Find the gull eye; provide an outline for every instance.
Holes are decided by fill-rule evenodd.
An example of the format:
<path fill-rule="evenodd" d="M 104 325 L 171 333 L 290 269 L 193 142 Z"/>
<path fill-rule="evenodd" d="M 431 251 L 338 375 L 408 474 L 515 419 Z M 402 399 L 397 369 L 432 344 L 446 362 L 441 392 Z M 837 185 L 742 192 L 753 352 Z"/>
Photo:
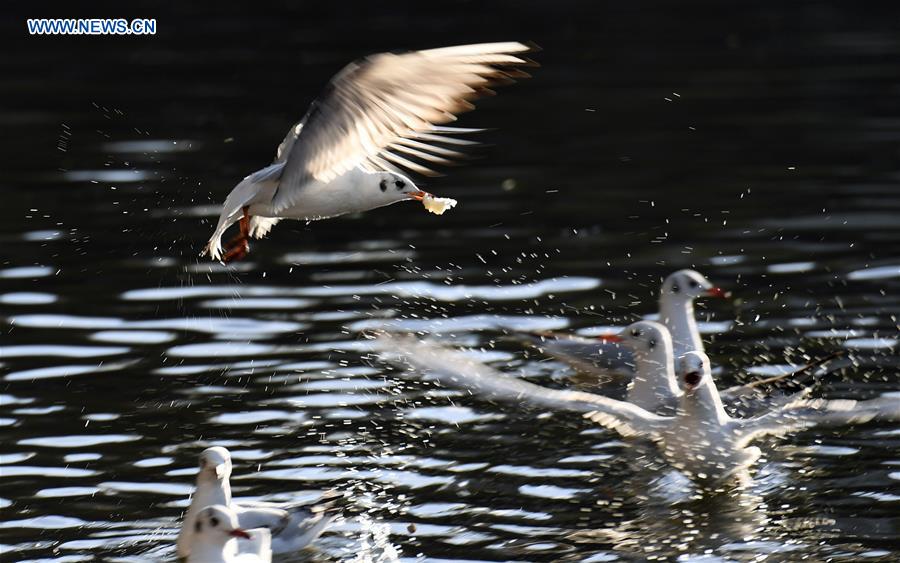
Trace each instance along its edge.
<path fill-rule="evenodd" d="M 194 529 L 195 527 L 195 532 L 199 533 L 202 532 L 202 524 L 200 520 L 198 520 L 195 522 Z"/>
<path fill-rule="evenodd" d="M 214 516 L 210 518 L 210 522 L 213 527 L 217 527 L 219 523 L 219 519 L 216 517 Z"/>
<path fill-rule="evenodd" d="M 679 293 L 680 291 L 680 289 L 678 285 L 677 284 L 673 284 L 671 289 L 672 293 Z"/>
<path fill-rule="evenodd" d="M 381 180 L 380 184 L 380 188 L 382 192 L 385 192 L 387 188 L 387 181 L 385 180 Z"/>
<path fill-rule="evenodd" d="M 406 184 L 404 181 L 398 180 L 394 182 L 396 187 L 399 190 L 403 189 L 406 185 Z"/>
<path fill-rule="evenodd" d="M 641 335 L 641 331 L 638 329 L 632 329 L 631 334 L 634 337 L 640 337 Z"/>
<path fill-rule="evenodd" d="M 656 339 L 655 338 L 651 338 L 648 343 L 650 349 L 654 349 L 657 343 Z"/>
<path fill-rule="evenodd" d="M 692 288 L 694 288 L 698 287 L 699 283 L 695 280 L 691 279 L 689 282 L 689 286 Z"/>

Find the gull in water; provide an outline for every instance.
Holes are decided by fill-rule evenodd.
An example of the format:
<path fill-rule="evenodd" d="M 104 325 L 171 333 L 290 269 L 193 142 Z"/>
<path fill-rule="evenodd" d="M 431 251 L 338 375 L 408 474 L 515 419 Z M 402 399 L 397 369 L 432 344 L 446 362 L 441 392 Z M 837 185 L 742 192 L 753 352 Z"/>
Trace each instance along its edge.
<path fill-rule="evenodd" d="M 758 438 L 768 435 L 782 435 L 817 426 L 840 426 L 866 423 L 875 420 L 900 421 L 900 401 L 886 397 L 864 401 L 807 399 L 808 389 L 795 394 L 795 399 L 762 415 L 748 418 L 732 418 L 725 410 L 711 374 L 709 358 L 703 352 L 688 352 L 678 361 L 678 377 L 683 392 L 675 415 L 671 417 L 660 416 L 620 401 L 607 403 L 595 411 L 585 414 L 587 418 L 617 431 L 623 436 L 645 438 L 657 443 L 666 459 L 689 477 L 700 482 L 719 481 L 752 465 L 761 456 L 761 449 L 748 445 Z"/>
<path fill-rule="evenodd" d="M 187 557 L 188 563 L 271 563 L 270 532 L 266 528 L 244 530 L 238 523 L 238 517 L 235 511 L 223 505 L 212 505 L 204 508 L 197 513 L 193 526 L 194 530 L 190 542 L 190 553 Z"/>
<path fill-rule="evenodd" d="M 232 501 L 230 482 L 232 467 L 230 451 L 223 447 L 211 447 L 201 452 L 195 490 L 183 522 L 177 541 L 177 557 L 188 557 L 191 553 L 197 517 L 204 507 L 212 505 L 224 505 L 235 512 L 242 528 L 267 528 L 271 533 L 271 550 L 276 553 L 294 552 L 304 548 L 314 541 L 336 517 L 334 509 L 328 501 L 302 505 L 281 506 L 271 503 L 249 503 L 239 504 Z"/>
<path fill-rule="evenodd" d="M 708 357 L 703 352 L 690 352 L 679 358 L 678 395 L 674 415 L 657 414 L 630 402 L 584 392 L 550 389 L 507 376 L 458 352 L 437 345 L 390 337 L 375 345 L 383 359 L 394 363 L 401 362 L 422 369 L 426 378 L 436 379 L 442 383 L 472 390 L 487 398 L 529 403 L 554 409 L 581 412 L 589 419 L 615 431 L 627 438 L 646 439 L 656 443 L 666 459 L 693 480 L 703 483 L 719 481 L 750 466 L 760 455 L 759 448 L 748 445 L 757 438 L 766 435 L 779 435 L 814 426 L 833 426 L 859 424 L 875 420 L 900 421 L 900 401 L 885 397 L 866 401 L 807 399 L 809 388 L 797 393 L 761 415 L 747 418 L 731 417 L 724 409 L 721 397 L 713 381 Z M 658 391 L 668 386 L 654 386 Z"/>
<path fill-rule="evenodd" d="M 674 357 L 679 357 L 691 351 L 705 352 L 704 347 L 694 314 L 694 300 L 701 297 L 727 298 L 731 295 L 727 291 L 715 286 L 700 273 L 689 269 L 681 269 L 667 276 L 662 285 L 659 298 L 659 319 L 672 336 Z M 621 346 L 618 338 L 612 335 L 603 335 L 593 338 L 555 333 L 521 334 L 520 339 L 530 346 L 583 372 L 597 375 L 632 374 L 635 368 L 634 360 L 628 350 Z"/>
<path fill-rule="evenodd" d="M 244 257 L 249 250 L 249 237 L 263 238 L 280 219 L 317 220 L 376 208 L 407 200 L 420 200 L 430 212 L 439 214 L 456 203 L 453 199 L 437 198 L 419 189 L 402 171 L 406 170 L 425 175 L 437 175 L 431 166 L 450 164 L 466 156 L 458 149 L 475 143 L 453 136 L 480 130 L 447 127 L 443 125 L 455 120 L 455 114 L 473 109 L 472 100 L 494 93 L 490 88 L 530 76 L 518 67 L 537 66 L 523 55 L 536 49 L 516 41 L 458 46 L 402 53 L 381 53 L 353 62 L 335 75 L 319 98 L 312 103 L 304 118 L 290 129 L 278 148 L 274 163 L 244 178 L 227 196 L 215 231 L 201 254 L 226 262 Z M 237 221 L 241 232 L 222 249 L 222 234 Z"/>

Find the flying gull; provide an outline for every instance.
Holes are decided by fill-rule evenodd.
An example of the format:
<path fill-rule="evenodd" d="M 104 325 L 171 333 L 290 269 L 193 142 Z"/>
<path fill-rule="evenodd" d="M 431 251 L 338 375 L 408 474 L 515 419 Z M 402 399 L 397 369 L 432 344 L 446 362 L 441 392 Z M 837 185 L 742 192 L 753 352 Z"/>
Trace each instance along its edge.
<path fill-rule="evenodd" d="M 479 130 L 446 127 L 460 113 L 474 108 L 472 101 L 494 92 L 490 88 L 530 76 L 519 68 L 537 65 L 524 56 L 536 48 L 519 42 L 499 42 L 399 53 L 379 53 L 351 63 L 334 76 L 321 95 L 311 105 L 304 118 L 287 132 L 272 164 L 244 178 L 227 197 L 214 232 L 201 255 L 209 254 L 214 260 L 229 261 L 239 259 L 249 253 L 249 237 L 262 238 L 282 219 L 316 220 L 372 209 L 407 200 L 420 200 L 429 211 L 440 214 L 457 203 L 447 198 L 437 198 L 419 189 L 403 172 L 409 171 L 428 176 L 437 175 L 432 166 L 452 164 L 466 156 L 459 150 L 475 143 L 455 136 Z M 237 221 L 241 232 L 222 249 L 221 236 Z"/>

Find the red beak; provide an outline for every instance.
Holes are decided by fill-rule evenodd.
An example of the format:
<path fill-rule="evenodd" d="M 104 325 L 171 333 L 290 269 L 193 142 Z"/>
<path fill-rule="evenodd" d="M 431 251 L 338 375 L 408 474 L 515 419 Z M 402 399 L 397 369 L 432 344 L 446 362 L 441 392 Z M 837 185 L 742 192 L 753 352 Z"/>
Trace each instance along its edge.
<path fill-rule="evenodd" d="M 707 296 L 719 298 L 723 298 L 727 299 L 731 297 L 731 293 L 730 292 L 718 287 L 713 287 L 706 291 Z"/>
<path fill-rule="evenodd" d="M 230 530 L 229 535 L 233 537 L 239 537 L 245 539 L 251 539 L 251 537 L 245 530 L 238 528 Z"/>
<path fill-rule="evenodd" d="M 417 192 L 412 192 L 408 194 L 409 198 L 414 200 L 421 201 L 426 197 L 430 195 L 428 192 L 420 191 L 415 191 Z"/>
<path fill-rule="evenodd" d="M 622 338 L 616 334 L 606 334 L 604 335 L 598 335 L 595 339 L 605 342 L 621 342 Z"/>

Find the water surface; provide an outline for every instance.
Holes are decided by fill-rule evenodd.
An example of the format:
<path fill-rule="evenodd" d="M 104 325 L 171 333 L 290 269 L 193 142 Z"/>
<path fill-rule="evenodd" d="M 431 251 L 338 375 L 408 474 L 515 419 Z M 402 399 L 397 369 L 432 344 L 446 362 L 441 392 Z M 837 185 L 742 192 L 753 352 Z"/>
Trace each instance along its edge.
<path fill-rule="evenodd" d="M 865 399 L 900 389 L 897 327 L 900 287 L 900 54 L 896 9 L 868 7 L 866 13 L 825 2 L 759 2 L 738 6 L 695 1 L 608 6 L 573 2 L 410 6 L 299 6 L 249 14 L 227 6 L 210 13 L 188 6 L 143 15 L 159 18 L 159 36 L 146 38 L 26 38 L 16 21 L 4 23 L 18 54 L 4 59 L 2 222 L 0 395 L 0 534 L 5 560 L 122 561 L 169 558 L 200 450 L 211 444 L 228 446 L 235 456 L 236 497 L 299 502 L 331 487 L 352 492 L 346 518 L 308 558 L 325 561 L 753 561 L 777 552 L 774 560 L 890 561 L 899 557 L 900 430 L 894 424 L 809 432 L 760 443 L 766 452 L 746 490 L 699 497 L 651 451 L 574 417 L 488 403 L 464 393 L 406 379 L 368 357 L 358 331 L 383 326 L 434 333 L 454 344 L 483 349 L 482 360 L 548 385 L 590 387 L 590 382 L 501 338 L 512 331 L 564 329 L 590 334 L 652 314 L 660 279 L 674 269 L 693 266 L 736 294 L 734 303 L 704 302 L 698 307 L 711 354 L 727 385 L 749 374 L 768 375 L 839 348 L 849 349 L 851 357 L 818 394 Z M 531 39 L 544 47 L 534 79 L 504 90 L 459 124 L 492 127 L 484 157 L 426 185 L 461 204 L 441 218 L 410 204 L 316 224 L 282 223 L 236 267 L 225 268 L 197 257 L 213 227 L 217 206 L 240 177 L 268 163 L 284 132 L 331 74 L 350 59 L 373 51 L 514 38 Z"/>

